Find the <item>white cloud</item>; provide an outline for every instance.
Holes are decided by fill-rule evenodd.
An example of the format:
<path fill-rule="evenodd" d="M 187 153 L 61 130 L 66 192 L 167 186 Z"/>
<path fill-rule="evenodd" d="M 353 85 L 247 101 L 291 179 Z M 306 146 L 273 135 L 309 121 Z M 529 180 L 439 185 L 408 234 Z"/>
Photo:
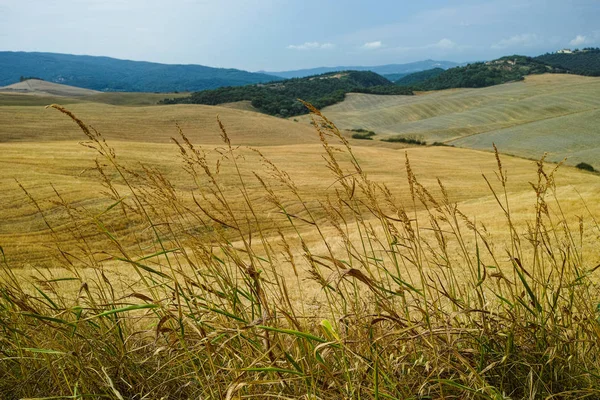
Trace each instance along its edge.
<path fill-rule="evenodd" d="M 443 38 L 438 42 L 432 45 L 427 46 L 446 50 L 453 49 L 457 47 L 457 44 L 451 40 L 446 38 Z"/>
<path fill-rule="evenodd" d="M 542 40 L 535 34 L 523 34 L 519 35 L 516 35 L 509 38 L 500 40 L 499 42 L 491 46 L 492 49 L 502 49 L 520 47 L 528 47 L 536 45 L 541 44 Z"/>
<path fill-rule="evenodd" d="M 426 44 L 419 46 L 400 46 L 387 49 L 390 51 L 399 52 L 424 51 L 424 50 L 431 51 L 432 49 L 439 50 L 445 53 L 450 50 L 458 51 L 462 51 L 469 48 L 471 46 L 460 45 L 453 41 L 447 38 L 444 38 L 435 43 Z"/>
<path fill-rule="evenodd" d="M 312 42 L 306 42 L 300 45 L 289 45 L 288 44 L 287 49 L 302 50 L 324 49 L 330 49 L 334 47 L 335 47 L 335 45 L 331 43 L 327 42 L 328 43 Z"/>
<path fill-rule="evenodd" d="M 377 49 L 383 47 L 383 45 L 381 41 L 374 41 L 372 42 L 368 42 L 363 45 L 362 48 L 369 49 Z"/>
<path fill-rule="evenodd" d="M 579 46 L 585 44 L 589 42 L 587 37 L 582 35 L 577 35 L 574 39 L 570 41 L 570 45 L 575 46 Z"/>

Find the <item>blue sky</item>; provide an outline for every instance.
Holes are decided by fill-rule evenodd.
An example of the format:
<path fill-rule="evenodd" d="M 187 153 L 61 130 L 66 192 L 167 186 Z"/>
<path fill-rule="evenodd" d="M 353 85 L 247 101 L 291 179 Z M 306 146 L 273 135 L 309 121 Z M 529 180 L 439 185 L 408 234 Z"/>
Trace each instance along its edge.
<path fill-rule="evenodd" d="M 0 50 L 54 52 L 110 56 L 120 58 L 171 63 L 199 64 L 253 70 L 285 70 L 323 66 L 348 65 L 374 65 L 411 62 L 430 58 L 457 61 L 485 60 L 509 54 L 535 55 L 567 47 L 600 46 L 600 0 L 549 0 L 455 1 L 421 0 L 413 1 L 305 0 L 301 1 L 269 0 L 252 1 L 236 0 L 0 0 Z"/>

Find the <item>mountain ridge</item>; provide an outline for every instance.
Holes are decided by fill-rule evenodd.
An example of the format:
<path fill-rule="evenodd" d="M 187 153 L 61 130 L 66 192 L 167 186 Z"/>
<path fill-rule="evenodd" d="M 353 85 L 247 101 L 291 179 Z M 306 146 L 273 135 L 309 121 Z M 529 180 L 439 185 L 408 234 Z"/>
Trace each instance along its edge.
<path fill-rule="evenodd" d="M 239 86 L 249 84 L 269 82 L 280 78 L 274 76 L 235 69 L 216 68 L 192 64 L 165 64 L 143 61 L 124 60 L 110 57 L 41 52 L 22 52 L 0 51 L 0 87 L 19 82 L 21 77 L 36 77 L 50 82 L 107 92 L 157 92 L 196 91 L 228 86 Z"/>
<path fill-rule="evenodd" d="M 258 71 L 258 72 L 276 76 L 288 79 L 295 78 L 299 78 L 333 72 L 347 71 L 351 70 L 356 71 L 371 71 L 381 75 L 406 74 L 422 71 L 435 68 L 440 68 L 447 69 L 459 66 L 466 65 L 466 63 L 460 63 L 449 61 L 440 61 L 428 59 L 426 60 L 401 64 L 389 64 L 370 66 L 348 66 L 320 67 L 294 70 L 284 71 Z"/>

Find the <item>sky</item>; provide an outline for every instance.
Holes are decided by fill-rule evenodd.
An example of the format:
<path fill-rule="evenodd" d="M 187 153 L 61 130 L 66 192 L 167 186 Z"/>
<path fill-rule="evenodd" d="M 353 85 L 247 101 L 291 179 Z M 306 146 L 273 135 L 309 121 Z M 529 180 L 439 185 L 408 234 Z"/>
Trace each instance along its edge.
<path fill-rule="evenodd" d="M 462 62 L 488 60 L 511 54 L 537 55 L 563 48 L 600 47 L 600 0 L 467 0 L 451 1 L 429 0 L 344 0 L 259 0 L 0 0 L 0 51 L 36 51 L 107 56 L 118 58 L 176 64 L 194 64 L 250 70 L 280 71 L 323 66 L 376 65 L 413 62 L 428 59 Z"/>

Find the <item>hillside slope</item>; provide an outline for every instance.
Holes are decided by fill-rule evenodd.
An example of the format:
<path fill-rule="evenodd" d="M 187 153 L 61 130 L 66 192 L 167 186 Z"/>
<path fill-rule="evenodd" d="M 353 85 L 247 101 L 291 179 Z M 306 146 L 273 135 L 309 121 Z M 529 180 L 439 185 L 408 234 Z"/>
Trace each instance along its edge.
<path fill-rule="evenodd" d="M 101 91 L 155 92 L 192 91 L 211 89 L 226 86 L 236 86 L 271 81 L 278 78 L 269 75 L 232 69 L 213 68 L 199 65 L 171 65 L 147 62 L 121 60 L 113 58 L 50 53 L 6 52 L 0 52 L 0 87 L 18 82 L 22 76 L 40 78 L 47 81 Z"/>
<path fill-rule="evenodd" d="M 191 142 L 210 160 L 209 167 L 219 169 L 218 162 L 222 162 L 218 178 L 229 200 L 243 210 L 244 198 L 230 160 L 224 160 L 216 114 L 220 117 L 234 146 L 240 145 L 238 161 L 251 198 L 268 205 L 254 172 L 265 178 L 273 172 L 248 145 L 258 149 L 282 170 L 289 174 L 304 194 L 311 196 L 310 211 L 319 222 L 326 220 L 323 204 L 327 204 L 327 196 L 335 193 L 336 178 L 326 166 L 324 152 L 314 127 L 255 113 L 210 106 L 185 105 L 165 107 L 116 107 L 93 103 L 69 105 L 70 111 L 99 130 L 111 146 L 115 147 L 118 159 L 138 174 L 144 175 L 143 164 L 164 174 L 179 193 L 198 189 L 184 170 L 180 152 L 169 137 L 178 137 L 175 121 L 179 123 Z M 56 200 L 55 190 L 67 200 L 90 211 L 104 210 L 115 202 L 100 193 L 106 190 L 94 168 L 95 152 L 78 144 L 85 136 L 69 118 L 52 109 L 10 106 L 0 108 L 0 198 L 4 207 L 0 207 L 0 244 L 13 263 L 24 261 L 29 267 L 52 266 L 53 258 L 48 257 L 47 241 L 53 238 L 33 204 L 27 200 L 16 179 L 37 199 L 45 215 L 53 222 L 63 222 L 64 208 Z M 438 196 L 438 177 L 442 180 L 452 202 L 458 202 L 476 215 L 479 222 L 492 222 L 487 227 L 493 229 L 498 209 L 480 172 L 492 175 L 497 166 L 494 156 L 480 151 L 447 147 L 417 147 L 406 149 L 414 171 L 421 182 Z M 361 165 L 374 181 L 384 183 L 398 198 L 399 204 L 411 204 L 404 161 L 404 152 L 389 148 L 361 146 L 365 141 L 353 144 L 354 152 Z M 502 157 L 503 166 L 508 169 L 515 208 L 522 210 L 530 205 L 533 195 L 528 182 L 535 180 L 536 167 L 529 161 L 512 157 Z M 565 167 L 560 172 L 559 188 L 575 186 L 585 199 L 597 199 L 600 180 L 596 176 Z M 284 196 L 286 210 L 304 219 L 308 216 L 286 189 L 282 189 L 276 196 Z M 121 224 L 120 220 L 110 225 L 114 234 L 122 237 L 139 233 L 138 225 Z M 109 240 L 102 231 L 95 229 L 90 232 L 90 240 Z M 77 245 L 71 235 L 60 244 L 67 250 Z M 118 177 L 111 175 L 114 184 L 121 190 L 126 189 Z M 579 193 L 570 190 L 571 200 L 578 201 Z M 309 243 L 319 237 L 303 235 L 303 239 Z M 67 224 L 60 224 L 61 235 L 71 227 Z M 281 211 L 274 208 L 271 217 L 277 219 Z M 593 211 L 597 210 L 600 203 L 589 201 Z M 339 153 L 345 167 L 348 159 Z M 120 267 L 115 271 L 130 272 Z M 328 228 L 336 239 L 333 227 Z"/>
<path fill-rule="evenodd" d="M 437 90 L 453 88 L 478 88 L 491 86 L 514 81 L 523 80 L 525 76 L 536 74 L 551 73 L 564 73 L 569 71 L 563 68 L 551 66 L 531 57 L 516 55 L 499 58 L 492 61 L 469 64 L 466 66 L 453 68 L 445 71 L 438 75 L 419 83 L 415 83 L 414 87 L 419 90 Z"/>
<path fill-rule="evenodd" d="M 344 72 L 326 74 L 303 78 L 297 78 L 264 84 L 250 85 L 242 87 L 229 87 L 194 93 L 188 98 L 165 99 L 164 104 L 176 104 L 181 103 L 214 105 L 244 101 L 250 101 L 252 106 L 263 113 L 285 117 L 300 115 L 309 112 L 306 108 L 298 99 L 306 100 L 318 108 L 338 103 L 344 100 L 346 94 L 351 92 L 393 95 L 409 95 L 413 93 L 410 89 L 397 86 L 385 78 L 375 73 L 368 71 L 342 71 Z"/>
<path fill-rule="evenodd" d="M 221 107 L 200 105 L 156 106 L 117 106 L 92 102 L 80 102 L 67 105 L 69 109 L 80 118 L 93 126 L 103 125 L 103 134 L 107 140 L 132 141 L 147 143 L 171 143 L 171 138 L 178 135 L 176 125 L 177 123 L 192 141 L 205 144 L 222 144 L 219 128 L 216 120 L 217 114 L 227 126 L 229 134 L 239 145 L 272 145 L 317 143 L 318 139 L 313 127 L 254 112 Z M 0 107 L 0 143 L 19 142 L 46 142 L 62 140 L 82 140 L 81 133 L 73 122 L 55 110 L 31 106 Z"/>
<path fill-rule="evenodd" d="M 0 87 L 0 92 L 10 94 L 23 94 L 46 95 L 55 96 L 76 97 L 92 95 L 102 93 L 98 91 L 71 86 L 54 83 L 36 79 L 29 79 L 14 84 L 3 87 Z"/>
<path fill-rule="evenodd" d="M 566 74 L 529 75 L 524 81 L 480 89 L 457 89 L 432 92 L 416 96 L 381 96 L 357 94 L 350 94 L 344 102 L 321 110 L 341 128 L 348 129 L 364 128 L 375 131 L 377 135 L 374 139 L 393 136 L 416 136 L 430 143 L 439 142 L 489 150 L 493 141 L 504 152 L 521 156 L 537 158 L 547 151 L 551 161 L 560 161 L 565 157 L 570 157 L 568 163 L 587 162 L 600 170 L 600 132 L 597 128 L 600 105 L 600 79 Z"/>
<path fill-rule="evenodd" d="M 408 86 L 417 85 L 428 80 L 436 77 L 444 73 L 445 70 L 441 68 L 435 68 L 428 70 L 417 72 L 401 77 L 394 81 L 397 85 L 402 86 Z"/>
<path fill-rule="evenodd" d="M 579 50 L 572 53 L 557 53 L 547 54 L 536 57 L 537 60 L 556 67 L 567 69 L 572 72 L 577 74 L 589 76 L 600 76 L 600 48 L 589 48 L 587 49 Z"/>

